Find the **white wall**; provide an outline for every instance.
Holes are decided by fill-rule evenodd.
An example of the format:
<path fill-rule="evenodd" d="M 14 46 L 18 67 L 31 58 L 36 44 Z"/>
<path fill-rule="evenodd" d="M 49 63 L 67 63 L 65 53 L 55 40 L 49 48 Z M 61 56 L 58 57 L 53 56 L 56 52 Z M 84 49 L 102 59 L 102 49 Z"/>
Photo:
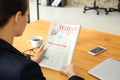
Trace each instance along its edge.
<path fill-rule="evenodd" d="M 81 24 L 83 27 L 92 29 L 96 30 L 110 33 L 115 34 L 119 34 L 120 36 L 120 13 L 116 12 L 109 13 L 109 15 L 106 15 L 104 11 L 100 11 L 100 15 L 96 15 L 96 11 L 92 10 L 88 11 L 85 13 L 83 13 L 83 7 L 68 6 L 64 7 L 54 7 L 44 6 L 40 6 L 40 19 L 44 19 L 49 20 L 56 22 L 62 23 L 75 24 Z M 33 7 L 30 7 L 31 11 L 30 10 L 31 16 L 31 21 L 35 21 L 36 19 L 36 4 L 33 4 L 36 2 L 30 4 L 32 4 L 31 6 Z"/>

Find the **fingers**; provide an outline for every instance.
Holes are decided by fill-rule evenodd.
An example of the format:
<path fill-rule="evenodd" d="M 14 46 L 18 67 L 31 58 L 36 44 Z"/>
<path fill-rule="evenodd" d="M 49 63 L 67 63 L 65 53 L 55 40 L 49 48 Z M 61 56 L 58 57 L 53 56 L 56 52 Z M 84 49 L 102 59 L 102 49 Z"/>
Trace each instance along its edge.
<path fill-rule="evenodd" d="M 74 69 L 73 61 L 70 65 L 70 67 L 73 67 Z"/>
<path fill-rule="evenodd" d="M 42 46 L 37 50 L 37 53 L 40 53 L 43 49 L 44 51 L 44 44 L 40 45 Z"/>
<path fill-rule="evenodd" d="M 45 52 L 45 50 L 42 50 L 42 51 L 36 54 L 35 55 L 32 59 L 34 61 L 38 63 L 41 61 Z"/>
<path fill-rule="evenodd" d="M 64 71 L 61 71 L 61 74 L 65 75 L 66 77 L 68 73 Z"/>
<path fill-rule="evenodd" d="M 76 75 L 75 72 L 74 66 L 72 62 L 70 65 L 65 65 L 66 69 L 66 72 L 64 74 L 68 76 L 69 78 L 74 75 Z"/>
<path fill-rule="evenodd" d="M 42 45 L 38 51 L 36 55 L 36 57 L 37 57 L 41 60 L 46 50 L 45 48 L 44 50 L 44 45 Z"/>
<path fill-rule="evenodd" d="M 44 49 L 44 45 L 43 43 L 39 49 L 38 49 L 36 54 L 35 55 L 32 59 L 34 61 L 38 63 L 40 62 L 43 57 L 44 53 L 45 53 L 46 49 Z"/>
<path fill-rule="evenodd" d="M 46 50 L 45 49 L 41 49 L 38 53 L 37 56 L 40 56 L 38 57 L 42 58 Z"/>

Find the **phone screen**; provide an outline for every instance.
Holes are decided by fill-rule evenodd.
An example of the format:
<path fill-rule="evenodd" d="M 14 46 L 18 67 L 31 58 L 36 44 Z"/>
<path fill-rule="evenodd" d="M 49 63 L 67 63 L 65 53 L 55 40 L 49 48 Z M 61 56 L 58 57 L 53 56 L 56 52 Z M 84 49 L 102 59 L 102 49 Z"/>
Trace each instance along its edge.
<path fill-rule="evenodd" d="M 99 47 L 96 47 L 96 48 L 89 51 L 95 54 L 99 53 L 105 50 L 106 49 Z"/>

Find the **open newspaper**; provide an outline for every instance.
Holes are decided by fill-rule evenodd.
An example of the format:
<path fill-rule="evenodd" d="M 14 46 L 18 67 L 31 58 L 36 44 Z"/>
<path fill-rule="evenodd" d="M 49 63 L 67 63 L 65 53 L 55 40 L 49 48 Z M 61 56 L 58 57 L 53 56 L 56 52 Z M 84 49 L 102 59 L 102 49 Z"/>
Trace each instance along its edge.
<path fill-rule="evenodd" d="M 77 40 L 80 30 L 80 25 L 76 25 L 60 24 L 52 23 L 49 31 L 45 46 L 46 49 L 47 47 L 47 49 L 43 58 L 41 62 L 40 61 L 40 66 L 51 69 L 59 71 L 65 71 L 65 64 L 70 65 L 70 63 L 71 63 L 75 48 Z"/>

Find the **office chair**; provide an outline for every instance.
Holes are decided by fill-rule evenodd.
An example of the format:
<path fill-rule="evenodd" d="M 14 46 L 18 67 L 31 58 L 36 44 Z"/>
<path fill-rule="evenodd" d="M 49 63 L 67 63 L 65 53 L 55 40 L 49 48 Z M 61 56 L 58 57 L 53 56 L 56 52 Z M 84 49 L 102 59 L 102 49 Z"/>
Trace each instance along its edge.
<path fill-rule="evenodd" d="M 109 8 L 108 12 L 116 12 L 114 11 L 120 12 L 120 0 L 118 0 L 118 5 L 117 9 L 113 8 Z"/>
<path fill-rule="evenodd" d="M 97 15 L 99 15 L 99 10 L 98 9 L 106 10 L 105 11 L 107 15 L 108 13 L 107 8 L 101 8 L 97 5 L 96 4 L 96 0 L 94 0 L 93 7 L 87 6 L 84 7 L 84 9 L 83 13 L 84 13 L 88 10 L 93 10 L 97 11 Z"/>

